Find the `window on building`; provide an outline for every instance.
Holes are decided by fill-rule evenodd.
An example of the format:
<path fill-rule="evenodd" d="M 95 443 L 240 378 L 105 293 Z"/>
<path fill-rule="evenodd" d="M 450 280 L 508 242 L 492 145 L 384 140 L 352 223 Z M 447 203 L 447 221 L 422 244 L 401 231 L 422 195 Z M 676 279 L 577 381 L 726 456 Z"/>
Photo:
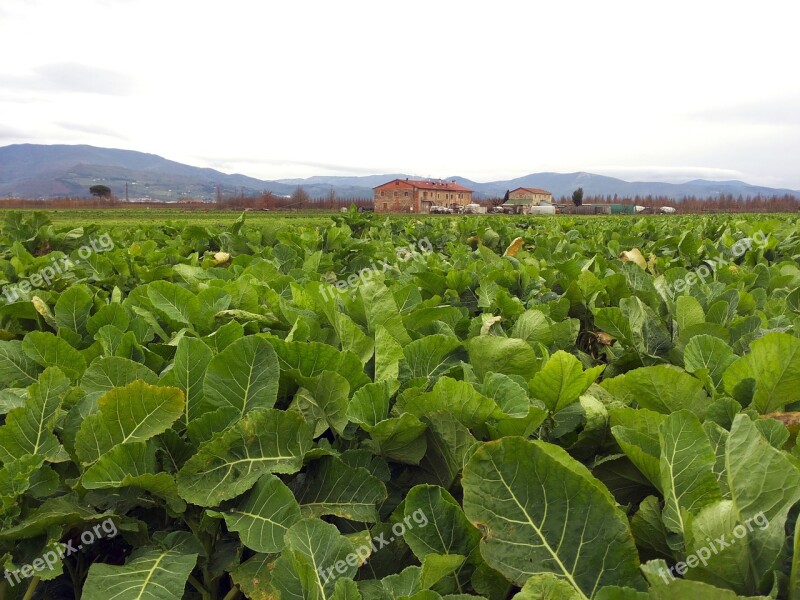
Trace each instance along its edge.
<path fill-rule="evenodd" d="M 405 191 L 404 194 L 405 197 L 408 197 L 409 194 L 408 191 Z"/>
<path fill-rule="evenodd" d="M 383 204 L 383 208 L 384 210 L 388 210 L 388 203 L 384 202 Z"/>
<path fill-rule="evenodd" d="M 385 193 L 384 191 L 381 191 L 380 194 L 381 197 L 383 197 Z"/>

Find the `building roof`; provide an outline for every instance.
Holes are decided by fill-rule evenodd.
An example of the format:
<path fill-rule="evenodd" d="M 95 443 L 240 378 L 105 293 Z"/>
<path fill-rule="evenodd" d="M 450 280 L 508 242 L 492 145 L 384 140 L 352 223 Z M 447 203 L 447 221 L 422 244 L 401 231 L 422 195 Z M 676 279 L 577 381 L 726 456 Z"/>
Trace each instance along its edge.
<path fill-rule="evenodd" d="M 549 191 L 538 188 L 530 188 L 520 187 L 511 191 L 511 193 L 519 191 L 523 191 L 535 194 L 539 194 L 552 195 Z"/>
<path fill-rule="evenodd" d="M 431 190 L 453 191 L 464 192 L 471 192 L 474 191 L 453 181 L 416 180 L 410 179 L 396 179 L 373 188 L 374 189 L 378 189 L 389 185 L 398 182 L 420 189 Z"/>

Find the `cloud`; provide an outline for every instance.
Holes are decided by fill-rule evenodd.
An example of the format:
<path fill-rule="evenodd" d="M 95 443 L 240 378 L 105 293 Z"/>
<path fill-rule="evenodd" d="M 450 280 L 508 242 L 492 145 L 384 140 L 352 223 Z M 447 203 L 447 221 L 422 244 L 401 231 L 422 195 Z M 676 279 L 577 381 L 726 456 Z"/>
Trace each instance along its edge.
<path fill-rule="evenodd" d="M 233 158 L 229 157 L 222 158 L 218 157 L 196 157 L 198 161 L 204 162 L 213 168 L 225 172 L 245 172 L 251 166 L 263 168 L 278 168 L 290 172 L 298 170 L 317 169 L 327 173 L 313 172 L 314 175 L 328 174 L 345 175 L 373 175 L 377 173 L 392 172 L 397 169 L 385 168 L 359 167 L 322 162 L 292 160 L 288 159 L 273 159 L 246 157 Z"/>
<path fill-rule="evenodd" d="M 41 66 L 35 70 L 43 85 L 50 89 L 62 91 L 118 96 L 128 95 L 133 89 L 131 79 L 123 74 L 108 70 L 75 63 L 58 63 Z"/>
<path fill-rule="evenodd" d="M 25 133 L 20 130 L 7 126 L 3 124 L 0 124 L 0 140 L 16 140 L 25 138 Z"/>
<path fill-rule="evenodd" d="M 800 127 L 800 94 L 780 97 L 764 98 L 757 101 L 716 107 L 693 112 L 688 114 L 690 118 L 699 120 L 734 124 L 739 125 L 765 125 L 779 127 Z"/>
<path fill-rule="evenodd" d="M 83 123 L 67 122 L 54 122 L 53 124 L 67 130 L 81 133 L 111 137 L 123 140 L 129 139 L 127 137 L 112 129 L 103 126 Z"/>
<path fill-rule="evenodd" d="M 74 62 L 63 62 L 41 65 L 32 69 L 31 73 L 26 76 L 14 75 L 0 75 L 0 85 L 7 90 L 17 90 L 80 93 L 114 96 L 126 96 L 132 93 L 135 87 L 133 79 L 121 73 L 102 68 L 94 67 Z"/>

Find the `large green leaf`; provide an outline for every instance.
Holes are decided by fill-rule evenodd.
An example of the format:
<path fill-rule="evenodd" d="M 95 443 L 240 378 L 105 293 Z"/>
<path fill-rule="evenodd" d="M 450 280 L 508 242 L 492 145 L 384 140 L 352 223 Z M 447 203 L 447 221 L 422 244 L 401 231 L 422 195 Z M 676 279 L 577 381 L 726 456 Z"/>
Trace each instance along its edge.
<path fill-rule="evenodd" d="M 354 393 L 348 405 L 347 414 L 349 421 L 369 426 L 373 426 L 388 417 L 390 402 L 394 387 L 390 381 L 385 380 L 378 383 L 367 384 Z"/>
<path fill-rule="evenodd" d="M 428 414 L 424 418 L 424 423 L 428 426 L 425 435 L 427 449 L 420 463 L 421 467 L 430 474 L 431 480 L 448 490 L 460 474 L 471 449 L 477 442 L 468 429 L 449 413 L 440 412 Z"/>
<path fill-rule="evenodd" d="M 205 374 L 203 389 L 202 412 L 208 412 L 230 406 L 236 409 L 242 415 L 253 409 L 273 408 L 277 398 L 279 379 L 278 359 L 271 345 L 265 339 L 255 336 L 247 336 L 232 343 L 209 362 Z"/>
<path fill-rule="evenodd" d="M 618 444 L 632 462 L 648 479 L 657 489 L 661 490 L 661 467 L 660 463 L 661 455 L 660 427 L 667 417 L 659 413 L 645 409 L 614 408 L 610 413 L 612 426 L 611 431 Z"/>
<path fill-rule="evenodd" d="M 204 395 L 204 377 L 208 366 L 213 356 L 211 349 L 202 341 L 196 338 L 183 337 L 178 344 L 172 367 L 160 380 L 158 385 L 176 387 L 184 392 L 185 404 L 183 419 L 183 426 L 187 427 L 190 421 L 201 414 Z"/>
<path fill-rule="evenodd" d="M 350 389 L 348 381 L 337 373 L 330 371 L 324 371 L 319 375 L 312 377 L 297 377 L 297 382 L 304 386 L 303 390 L 295 395 L 295 400 L 303 413 L 312 415 L 314 420 L 318 420 L 324 429 L 330 428 L 342 436 L 348 423 L 347 411 L 349 403 L 349 393 Z"/>
<path fill-rule="evenodd" d="M 179 472 L 177 480 L 180 494 L 186 501 L 204 506 L 217 506 L 221 501 L 232 498 L 248 490 L 265 473 L 294 473 L 300 469 L 304 455 L 312 445 L 311 430 L 300 414 L 270 409 L 264 409 L 250 412 L 242 419 L 201 446 L 196 454 L 190 458 Z"/>
<path fill-rule="evenodd" d="M 364 309 L 364 313 L 369 332 L 374 334 L 380 326 L 384 328 L 399 344 L 408 344 L 411 340 L 403 324 L 400 313 L 391 291 L 387 286 L 377 281 L 371 281 L 360 285 L 358 290 L 360 299 Z"/>
<path fill-rule="evenodd" d="M 399 363 L 404 357 L 403 346 L 394 339 L 384 326 L 378 326 L 375 335 L 375 375 L 374 380 L 377 382 L 385 380 L 396 380 L 399 375 Z"/>
<path fill-rule="evenodd" d="M 282 373 L 291 378 L 312 378 L 322 374 L 325 370 L 337 373 L 346 379 L 350 385 L 350 390 L 355 390 L 370 381 L 364 372 L 364 367 L 356 355 L 348 351 L 339 351 L 331 345 L 315 342 L 306 343 L 302 342 L 289 342 L 271 337 L 266 338 L 276 351 Z"/>
<path fill-rule="evenodd" d="M 114 303 L 104 305 L 93 315 L 89 317 L 86 324 L 86 328 L 89 334 L 93 336 L 105 325 L 113 325 L 122 331 L 126 331 L 130 323 L 130 318 L 126 310 L 121 304 Z"/>
<path fill-rule="evenodd" d="M 271 579 L 272 569 L 272 564 L 275 559 L 275 554 L 255 554 L 230 572 L 231 579 L 246 596 L 250 600 L 271 600 L 270 596 L 275 597 L 267 588 L 267 582 Z"/>
<path fill-rule="evenodd" d="M 81 377 L 86 369 L 86 363 L 84 357 L 66 341 L 48 332 L 33 331 L 27 334 L 22 343 L 22 349 L 32 360 L 43 367 L 57 367 L 72 380 L 76 380 Z"/>
<path fill-rule="evenodd" d="M 665 500 L 663 515 L 665 526 L 671 531 L 682 535 L 685 531 L 684 511 L 695 512 L 722 499 L 722 497 L 713 469 L 716 462 L 716 455 L 697 416 L 688 411 L 682 410 L 671 414 L 660 426 L 660 438 L 661 456 L 660 460 L 661 484 Z"/>
<path fill-rule="evenodd" d="M 539 600 L 543 599 L 552 600 L 579 600 L 582 596 L 566 581 L 551 573 L 536 574 L 528 580 L 520 591 L 513 596 L 512 600 Z"/>
<path fill-rule="evenodd" d="M 789 583 L 789 600 L 800 600 L 800 520 L 798 520 L 795 525 L 790 576 Z"/>
<path fill-rule="evenodd" d="M 177 388 L 153 386 L 141 381 L 136 381 L 123 387 L 112 389 L 98 400 L 99 411 L 85 418 L 76 437 L 75 452 L 84 464 L 93 463 L 106 452 L 118 444 L 147 440 L 165 431 L 183 414 L 184 406 L 183 393 Z"/>
<path fill-rule="evenodd" d="M 91 362 L 80 382 L 80 387 L 86 394 L 97 398 L 116 387 L 123 387 L 137 380 L 141 380 L 149 384 L 154 385 L 158 382 L 158 378 L 153 371 L 140 363 L 121 357 L 100 357 Z"/>
<path fill-rule="evenodd" d="M 337 457 L 331 456 L 324 456 L 312 462 L 296 487 L 295 494 L 300 504 L 304 516 L 316 516 L 333 515 L 359 522 L 379 522 L 377 507 L 388 497 L 384 484 L 362 467 L 353 468 Z"/>
<path fill-rule="evenodd" d="M 682 371 L 672 367 L 660 365 L 635 369 L 623 375 L 603 381 L 601 385 L 619 399 L 628 404 L 636 403 L 640 407 L 667 414 L 682 409 L 687 409 L 699 415 L 703 415 L 706 409 L 708 400 L 701 381 Z"/>
<path fill-rule="evenodd" d="M 676 298 L 675 304 L 676 310 L 676 319 L 679 332 L 682 332 L 691 327 L 705 322 L 705 313 L 699 301 L 692 296 L 683 295 Z"/>
<path fill-rule="evenodd" d="M 370 435 L 370 439 L 364 442 L 364 446 L 376 454 L 393 461 L 414 465 L 418 464 L 426 452 L 426 441 L 423 435 L 427 426 L 417 417 L 409 413 L 402 413 L 399 417 L 386 419 L 373 426 L 361 425 Z"/>
<path fill-rule="evenodd" d="M 33 360 L 23 351 L 22 342 L 15 340 L 9 341 L 0 341 L 0 382 L 6 387 L 28 386 L 36 382 L 39 373 L 41 372 L 42 368 L 38 363 Z"/>
<path fill-rule="evenodd" d="M 723 378 L 726 391 L 744 404 L 752 402 L 753 407 L 763 414 L 779 410 L 785 405 L 800 400 L 800 339 L 786 333 L 770 333 L 750 344 L 750 353 L 740 358 L 725 371 Z"/>
<path fill-rule="evenodd" d="M 451 414 L 467 427 L 473 427 L 484 423 L 489 419 L 499 419 L 506 416 L 494 401 L 481 394 L 471 385 L 463 381 L 458 381 L 448 377 L 442 377 L 435 384 L 432 391 L 405 399 L 399 400 L 395 410 L 411 413 L 417 417 L 435 412 L 447 412 Z"/>
<path fill-rule="evenodd" d="M 758 565 L 760 552 L 769 548 L 763 548 L 763 540 L 755 540 L 744 525 L 744 537 L 738 538 L 734 536 L 740 521 L 733 502 L 726 500 L 709 506 L 686 518 L 688 524 L 685 547 L 686 555 L 702 556 L 706 564 L 694 564 L 685 574 L 686 578 L 703 582 L 749 595 L 758 592 L 758 583 L 755 576 L 756 571 L 762 572 L 763 565 Z M 783 541 L 782 535 L 777 547 L 773 547 L 769 553 L 774 562 L 775 552 Z"/>
<path fill-rule="evenodd" d="M 729 489 L 739 515 L 744 518 L 750 518 L 762 513 L 771 523 L 785 521 L 788 511 L 800 498 L 800 469 L 783 452 L 772 447 L 758 431 L 755 425 L 747 415 L 737 415 L 726 444 L 726 457 L 725 466 Z"/>
<path fill-rule="evenodd" d="M 81 598 L 85 600 L 182 600 L 187 580 L 197 561 L 197 553 L 184 553 L 174 549 L 142 548 L 128 559 L 124 566 L 109 565 L 95 562 L 90 567 Z"/>
<path fill-rule="evenodd" d="M 523 384 L 507 375 L 498 373 L 487 373 L 480 388 L 483 395 L 493 400 L 505 414 L 512 418 L 522 418 L 527 416 L 531 407 L 531 401 Z"/>
<path fill-rule="evenodd" d="M 539 310 L 528 310 L 518 317 L 511 332 L 511 337 L 519 338 L 533 344 L 540 343 L 548 348 L 554 341 L 552 330 L 545 314 Z"/>
<path fill-rule="evenodd" d="M 541 441 L 532 442 L 519 438 L 511 437 L 481 445 L 464 468 L 464 509 L 468 518 L 482 532 L 481 553 L 488 564 L 518 585 L 523 585 L 532 575 L 552 573 L 565 580 L 584 598 L 590 598 L 601 587 L 607 585 L 624 585 L 641 589 L 644 583 L 638 571 L 638 557 L 625 515 L 620 511 L 606 488 L 561 448 Z"/>
<path fill-rule="evenodd" d="M 285 538 L 287 548 L 279 559 L 272 564 L 271 578 L 266 587 L 273 595 L 264 597 L 287 598 L 297 597 L 318 600 L 344 600 L 345 597 L 334 595 L 338 580 L 353 577 L 358 563 L 352 560 L 348 561 L 348 557 L 356 557 L 356 548 L 352 542 L 340 534 L 336 527 L 316 519 L 304 519 L 294 524 L 287 532 Z"/>
<path fill-rule="evenodd" d="M 419 485 L 411 489 L 405 499 L 404 514 L 407 525 L 404 539 L 420 561 L 430 554 L 454 554 L 468 556 L 476 549 L 482 535 L 469 521 L 457 501 L 443 488 L 430 485 Z"/>
<path fill-rule="evenodd" d="M 720 384 L 724 372 L 737 358 L 730 347 L 722 340 L 716 337 L 708 335 L 696 335 L 687 343 L 684 354 L 684 366 L 688 372 L 694 373 L 702 369 L 706 370 L 716 386 Z"/>
<path fill-rule="evenodd" d="M 0 429 L 0 461 L 9 462 L 27 455 L 41 455 L 49 461 L 64 461 L 67 457 L 59 441 L 53 433 L 58 410 L 69 387 L 69 381 L 58 368 L 50 367 L 39 376 L 39 381 L 28 388 L 28 397 L 23 407 L 15 408 L 6 415 L 5 423 Z"/>
<path fill-rule="evenodd" d="M 0 469 L 0 520 L 4 520 L 11 516 L 16 517 L 21 511 L 18 502 L 19 497 L 29 490 L 33 484 L 33 479 L 43 466 L 44 457 L 29 454 L 8 462 Z"/>
<path fill-rule="evenodd" d="M 261 477 L 250 491 L 233 507 L 223 513 L 208 512 L 211 514 L 223 516 L 229 530 L 237 532 L 245 545 L 258 552 L 273 553 L 281 552 L 285 545 L 285 535 L 289 528 L 301 518 L 301 510 L 291 491 L 278 477 L 272 474 L 266 474 Z"/>
<path fill-rule="evenodd" d="M 400 362 L 400 369 L 399 376 L 402 381 L 419 378 L 428 380 L 437 378 L 459 364 L 463 357 L 462 344 L 459 340 L 443 334 L 436 334 L 417 339 L 403 347 L 404 360 Z"/>
<path fill-rule="evenodd" d="M 338 311 L 333 313 L 333 320 L 332 324 L 339 338 L 340 344 L 343 351 L 349 351 L 358 356 L 362 363 L 365 364 L 372 358 L 375 348 L 375 343 L 373 339 L 364 333 L 360 327 L 348 316 Z"/>
<path fill-rule="evenodd" d="M 791 460 L 765 440 L 748 416 L 738 414 L 725 443 L 725 460 L 724 475 L 731 499 L 718 501 L 692 513 L 686 512 L 688 525 L 685 550 L 687 554 L 705 555 L 706 561 L 687 572 L 686 577 L 733 590 L 740 594 L 751 595 L 763 590 L 763 576 L 778 568 L 785 559 L 786 534 L 785 530 L 788 513 L 800 498 L 800 472 Z"/>
<path fill-rule="evenodd" d="M 553 354 L 541 369 L 534 375 L 529 384 L 530 392 L 533 397 L 542 401 L 552 413 L 558 412 L 579 398 L 588 388 L 604 369 L 603 364 L 592 368 L 584 372 L 579 360 L 566 352 L 560 350 Z"/>
<path fill-rule="evenodd" d="M 182 512 L 185 508 L 185 504 L 178 496 L 176 482 L 171 474 L 160 472 L 157 464 L 155 447 L 152 442 L 131 442 L 115 446 L 84 472 L 80 483 L 87 489 L 113 489 L 127 487 L 140 488 L 166 500 L 174 512 Z"/>
<path fill-rule="evenodd" d="M 531 379 L 538 369 L 538 360 L 535 353 L 529 344 L 523 340 L 515 338 L 509 338 L 487 335 L 482 335 L 470 339 L 467 344 L 470 364 L 474 367 L 476 375 L 481 381 L 487 372 L 502 373 L 508 375 L 518 375 L 527 380 Z"/>
<path fill-rule="evenodd" d="M 113 513 L 99 513 L 93 508 L 88 506 L 73 495 L 63 495 L 46 499 L 42 504 L 29 512 L 24 518 L 13 525 L 0 530 L 0 541 L 17 541 L 42 535 L 56 527 L 79 527 L 89 523 L 111 517 Z"/>
<path fill-rule="evenodd" d="M 81 335 L 85 332 L 87 323 L 92 306 L 92 295 L 89 291 L 88 287 L 84 285 L 74 285 L 65 290 L 59 297 L 54 306 L 55 319 L 59 330 L 63 328 Z"/>
<path fill-rule="evenodd" d="M 154 307 L 170 319 L 182 324 L 191 326 L 193 322 L 192 317 L 197 314 L 199 308 L 197 298 L 188 289 L 167 281 L 155 281 L 147 286 L 147 294 Z"/>

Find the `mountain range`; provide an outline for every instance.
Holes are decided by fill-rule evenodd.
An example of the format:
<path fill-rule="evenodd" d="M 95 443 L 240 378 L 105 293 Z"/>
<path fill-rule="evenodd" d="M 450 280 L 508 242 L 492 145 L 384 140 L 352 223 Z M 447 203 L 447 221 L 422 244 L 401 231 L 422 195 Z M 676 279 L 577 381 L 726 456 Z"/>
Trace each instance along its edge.
<path fill-rule="evenodd" d="M 327 197 L 332 191 L 340 198 L 372 198 L 372 188 L 395 178 L 418 178 L 411 175 L 399 173 L 362 176 L 318 176 L 301 179 L 262 180 L 239 174 L 227 174 L 213 169 L 196 167 L 169 160 L 154 154 L 84 145 L 56 145 L 17 144 L 0 147 L 0 197 L 41 198 L 88 196 L 90 186 L 97 184 L 108 185 L 116 196 L 125 198 L 126 190 L 129 198 L 168 201 L 189 198 L 211 201 L 220 193 L 226 195 L 238 194 L 251 195 L 267 191 L 288 197 L 299 185 L 313 198 Z M 698 179 L 684 183 L 634 182 L 585 172 L 567 173 L 541 172 L 509 180 L 481 183 L 457 176 L 447 177 L 475 191 L 475 198 L 500 197 L 508 190 L 520 187 L 546 188 L 555 197 L 570 196 L 576 188 L 582 187 L 586 196 L 617 194 L 620 198 L 651 195 L 680 199 L 690 196 L 705 197 L 730 194 L 734 196 L 779 195 L 789 194 L 800 197 L 800 191 L 756 186 L 740 181 L 713 181 Z"/>

